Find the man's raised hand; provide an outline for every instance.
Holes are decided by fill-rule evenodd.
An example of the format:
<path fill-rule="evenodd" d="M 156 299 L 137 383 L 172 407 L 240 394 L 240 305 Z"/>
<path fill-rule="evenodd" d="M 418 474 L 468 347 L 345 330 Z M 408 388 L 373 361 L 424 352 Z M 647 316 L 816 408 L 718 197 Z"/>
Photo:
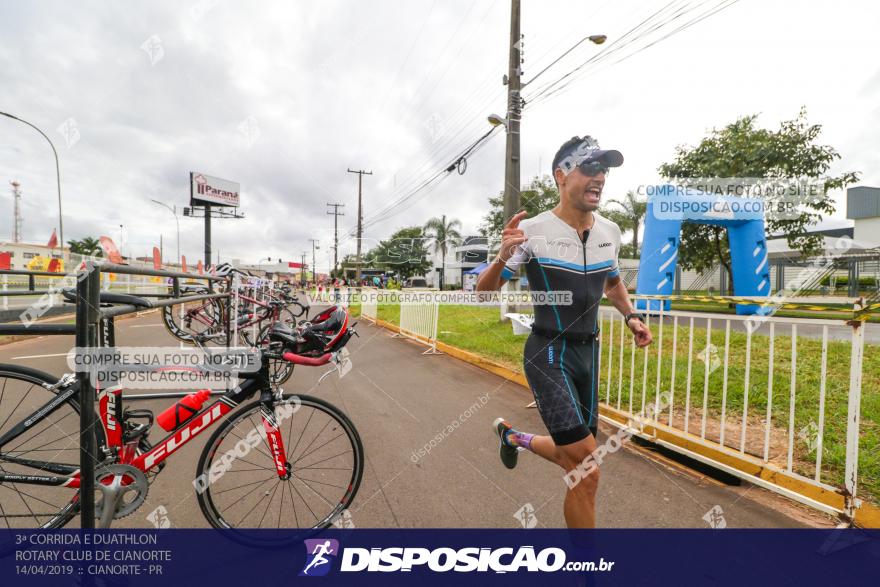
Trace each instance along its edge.
<path fill-rule="evenodd" d="M 522 219 L 527 215 L 527 211 L 521 211 L 514 215 L 506 225 L 502 232 L 502 241 L 498 256 L 499 261 L 506 263 L 514 254 L 518 246 L 527 240 L 524 231 L 518 228 Z"/>

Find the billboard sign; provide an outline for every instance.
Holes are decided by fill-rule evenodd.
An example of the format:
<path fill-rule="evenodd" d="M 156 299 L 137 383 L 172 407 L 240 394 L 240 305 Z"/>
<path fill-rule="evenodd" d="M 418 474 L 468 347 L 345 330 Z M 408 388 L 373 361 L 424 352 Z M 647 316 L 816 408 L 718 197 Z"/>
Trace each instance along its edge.
<path fill-rule="evenodd" d="M 238 183 L 214 177 L 198 172 L 190 172 L 191 196 L 191 205 L 208 205 L 238 207 L 240 202 L 240 184 Z"/>

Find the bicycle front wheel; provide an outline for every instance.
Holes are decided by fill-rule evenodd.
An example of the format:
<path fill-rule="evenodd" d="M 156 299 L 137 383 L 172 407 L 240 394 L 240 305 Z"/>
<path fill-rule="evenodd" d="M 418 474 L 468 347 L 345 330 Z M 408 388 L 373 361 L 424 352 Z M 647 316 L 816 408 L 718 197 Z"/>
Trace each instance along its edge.
<path fill-rule="evenodd" d="M 0 474 L 27 476 L 52 476 L 51 472 L 40 469 L 39 462 L 47 467 L 54 464 L 77 469 L 80 457 L 79 428 L 79 404 L 75 396 L 44 415 L 0 446 Z M 0 485 L 0 527 L 9 529 L 60 528 L 67 524 L 78 511 L 79 490 L 63 486 L 22 482 L 2 481 Z M 37 370 L 13 365 L 0 365 L 0 438 L 16 429 L 22 422 L 31 417 L 57 395 L 57 391 L 46 388 L 57 383 L 58 378 Z"/>
<path fill-rule="evenodd" d="M 200 458 L 196 473 L 197 496 L 202 512 L 214 528 L 237 531 L 249 543 L 277 542 L 277 535 L 273 537 L 249 531 L 263 529 L 291 529 L 314 530 L 329 527 L 353 501 L 362 479 L 364 462 L 363 447 L 358 432 L 347 416 L 330 403 L 311 396 L 284 394 L 282 400 L 274 402 L 275 416 L 285 449 L 289 476 L 285 479 L 279 477 L 263 425 L 261 412 L 264 404 L 258 401 L 245 406 L 222 423 L 209 440 Z"/>

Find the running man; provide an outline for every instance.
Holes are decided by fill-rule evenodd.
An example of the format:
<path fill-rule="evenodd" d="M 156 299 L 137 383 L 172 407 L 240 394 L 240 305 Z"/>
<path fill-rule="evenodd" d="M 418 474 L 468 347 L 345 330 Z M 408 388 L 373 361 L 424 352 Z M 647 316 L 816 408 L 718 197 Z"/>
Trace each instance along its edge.
<path fill-rule="evenodd" d="M 511 217 L 502 234 L 502 243 L 498 256 L 481 275 L 477 285 L 478 291 L 498 290 L 523 264 L 532 291 L 571 292 L 571 304 L 534 304 L 534 325 L 525 345 L 524 370 L 549 436 L 520 432 L 500 417 L 492 426 L 500 440 L 500 457 L 505 466 L 511 469 L 517 465 L 518 450 L 528 450 L 559 465 L 568 473 L 576 468 L 597 448 L 598 410 L 597 384 L 598 322 L 599 303 L 603 293 L 623 315 L 640 348 L 651 344 L 652 336 L 641 315 L 635 312 L 626 289 L 619 276 L 618 261 L 621 239 L 620 227 L 597 213 L 608 170 L 621 165 L 624 159 L 618 150 L 601 150 L 593 137 L 573 137 L 561 146 L 554 158 L 552 170 L 560 195 L 560 203 L 553 209 L 524 220 L 525 211 Z M 564 503 L 565 520 L 569 528 L 595 528 L 595 502 L 600 470 L 596 469 L 567 490 Z"/>
<path fill-rule="evenodd" d="M 323 543 L 317 544 L 313 550 L 312 555 L 316 555 L 314 559 L 302 571 L 303 575 L 307 575 L 309 570 L 316 567 L 329 562 L 325 555 L 334 553 L 331 547 L 331 542 L 328 540 Z"/>

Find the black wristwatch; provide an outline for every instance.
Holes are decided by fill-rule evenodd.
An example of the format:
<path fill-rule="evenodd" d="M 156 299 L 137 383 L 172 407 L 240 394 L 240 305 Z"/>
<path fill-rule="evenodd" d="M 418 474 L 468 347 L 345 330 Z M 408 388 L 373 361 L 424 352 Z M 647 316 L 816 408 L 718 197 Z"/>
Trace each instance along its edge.
<path fill-rule="evenodd" d="M 635 312 L 624 315 L 626 316 L 625 317 L 625 323 L 628 327 L 629 320 L 632 318 L 636 318 L 643 323 L 645 323 L 645 319 L 643 315 L 639 313 Z"/>

